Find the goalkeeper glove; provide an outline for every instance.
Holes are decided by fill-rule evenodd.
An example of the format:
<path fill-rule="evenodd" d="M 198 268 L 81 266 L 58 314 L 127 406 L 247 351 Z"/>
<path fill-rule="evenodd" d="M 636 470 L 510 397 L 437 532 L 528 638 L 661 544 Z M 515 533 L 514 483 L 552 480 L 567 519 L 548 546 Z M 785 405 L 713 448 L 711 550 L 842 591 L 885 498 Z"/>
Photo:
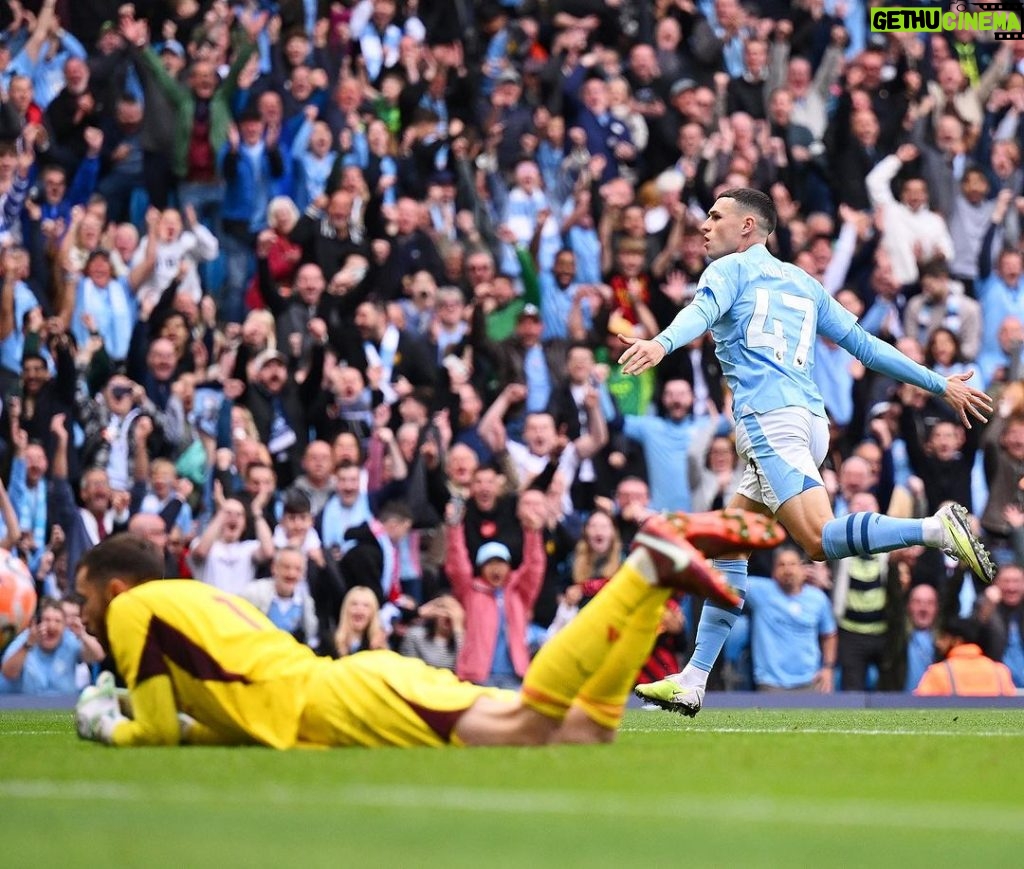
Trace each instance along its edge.
<path fill-rule="evenodd" d="M 121 714 L 117 691 L 112 672 L 102 672 L 97 680 L 96 685 L 84 688 L 76 704 L 75 713 L 76 730 L 82 739 L 102 742 L 108 745 L 112 743 L 114 730 L 119 723 L 128 719 Z"/>

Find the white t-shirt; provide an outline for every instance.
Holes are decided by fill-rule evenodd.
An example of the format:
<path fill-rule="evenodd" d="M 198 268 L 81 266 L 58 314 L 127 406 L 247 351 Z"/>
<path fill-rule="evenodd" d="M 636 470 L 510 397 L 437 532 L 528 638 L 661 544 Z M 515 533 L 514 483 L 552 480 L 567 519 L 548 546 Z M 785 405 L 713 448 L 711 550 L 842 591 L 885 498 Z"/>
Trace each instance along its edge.
<path fill-rule="evenodd" d="M 262 544 L 257 540 L 244 540 L 231 543 L 226 543 L 218 540 L 213 543 L 205 559 L 200 560 L 190 555 L 189 559 L 195 578 L 224 591 L 234 594 L 240 594 L 255 577 L 255 566 L 252 559 Z"/>
<path fill-rule="evenodd" d="M 549 463 L 549 457 L 534 455 L 526 445 L 510 439 L 505 442 L 509 455 L 515 466 L 521 482 L 527 483 L 543 471 Z M 569 443 L 559 458 L 557 474 L 561 477 L 564 484 L 564 493 L 562 499 L 562 510 L 566 516 L 574 511 L 570 490 L 580 464 L 580 459 L 574 443 Z"/>

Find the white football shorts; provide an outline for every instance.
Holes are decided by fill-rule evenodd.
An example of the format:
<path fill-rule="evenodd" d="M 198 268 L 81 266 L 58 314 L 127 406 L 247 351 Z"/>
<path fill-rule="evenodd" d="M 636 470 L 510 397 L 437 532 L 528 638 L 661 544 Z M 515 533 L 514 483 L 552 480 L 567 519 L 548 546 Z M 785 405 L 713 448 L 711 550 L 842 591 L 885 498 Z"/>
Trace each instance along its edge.
<path fill-rule="evenodd" d="M 764 505 L 774 513 L 790 498 L 823 483 L 819 468 L 827 453 L 829 445 L 829 428 L 827 420 L 799 407 L 786 407 L 764 413 L 749 414 L 741 417 L 736 423 L 736 449 L 745 469 L 737 492 Z"/>

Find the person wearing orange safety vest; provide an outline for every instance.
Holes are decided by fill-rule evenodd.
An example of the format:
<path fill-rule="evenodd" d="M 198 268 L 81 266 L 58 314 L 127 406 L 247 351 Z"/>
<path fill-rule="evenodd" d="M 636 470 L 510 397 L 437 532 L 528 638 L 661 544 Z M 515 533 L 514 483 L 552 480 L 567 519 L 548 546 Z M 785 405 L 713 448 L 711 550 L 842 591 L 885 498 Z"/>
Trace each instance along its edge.
<path fill-rule="evenodd" d="M 978 642 L 981 627 L 975 620 L 954 618 L 949 621 L 939 633 L 935 642 L 936 648 L 945 660 L 931 665 L 925 672 L 913 694 L 920 696 L 1016 696 L 1016 690 L 1008 667 L 985 656 Z"/>

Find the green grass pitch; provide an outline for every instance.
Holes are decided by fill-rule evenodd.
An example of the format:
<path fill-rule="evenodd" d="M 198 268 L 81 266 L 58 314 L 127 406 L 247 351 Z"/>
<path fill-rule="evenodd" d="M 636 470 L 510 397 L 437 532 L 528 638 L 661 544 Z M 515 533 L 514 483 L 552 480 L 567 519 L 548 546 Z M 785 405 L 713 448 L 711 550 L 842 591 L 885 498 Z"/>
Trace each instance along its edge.
<path fill-rule="evenodd" d="M 619 741 L 613 746 L 470 750 L 350 750 L 277 752 L 261 749 L 109 749 L 77 740 L 69 712 L 0 713 L 0 827 L 3 831 L 1 865 L 12 867 L 337 867 L 756 866 L 842 866 L 957 867 L 1022 865 L 1024 846 L 1024 722 L 1021 711 L 961 710 L 816 712 L 706 710 L 693 721 L 664 713 L 629 712 Z"/>

